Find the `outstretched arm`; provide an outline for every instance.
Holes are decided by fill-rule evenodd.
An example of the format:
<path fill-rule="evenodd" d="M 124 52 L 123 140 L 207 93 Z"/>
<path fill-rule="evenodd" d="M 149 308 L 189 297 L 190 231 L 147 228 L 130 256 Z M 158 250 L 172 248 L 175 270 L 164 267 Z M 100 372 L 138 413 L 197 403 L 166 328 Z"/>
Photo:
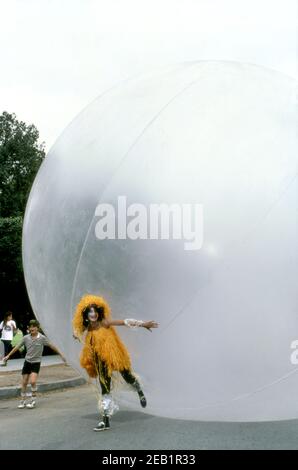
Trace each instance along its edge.
<path fill-rule="evenodd" d="M 11 356 L 21 347 L 23 343 L 22 342 L 16 346 L 4 357 L 3 356 L 3 361 L 6 362 L 7 362 L 10 357 Z"/>
<path fill-rule="evenodd" d="M 156 328 L 158 327 L 158 323 L 152 320 L 150 321 L 144 321 L 132 319 L 127 319 L 123 320 L 104 320 L 104 323 L 103 321 L 105 327 L 114 326 L 126 326 L 132 328 L 143 327 L 151 331 L 151 328 Z"/>

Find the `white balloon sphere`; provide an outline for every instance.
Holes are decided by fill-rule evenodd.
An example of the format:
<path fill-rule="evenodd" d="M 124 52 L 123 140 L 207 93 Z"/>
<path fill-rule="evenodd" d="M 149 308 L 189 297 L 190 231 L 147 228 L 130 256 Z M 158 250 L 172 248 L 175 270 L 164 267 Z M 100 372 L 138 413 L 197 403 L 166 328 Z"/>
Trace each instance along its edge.
<path fill-rule="evenodd" d="M 168 417 L 209 420 L 272 420 L 298 417 L 298 368 L 291 363 L 291 344 L 298 336 L 297 295 L 297 203 L 296 82 L 278 73 L 251 65 L 223 62 L 198 62 L 165 68 L 144 77 L 128 80 L 109 90 L 90 105 L 68 126 L 48 154 L 34 182 L 26 210 L 23 238 L 23 255 L 26 283 L 34 311 L 46 333 L 73 365 L 79 367 L 79 346 L 73 341 L 71 323 L 75 307 L 81 296 L 90 293 L 103 296 L 110 304 L 114 318 L 154 319 L 160 323 L 160 328 L 150 333 L 144 329 L 133 331 L 119 327 L 118 332 L 127 344 L 132 356 L 134 369 L 142 377 L 148 400 L 148 412 Z M 203 243 L 201 249 L 186 251 L 184 239 L 132 239 L 127 237 L 99 240 L 95 230 L 99 219 L 96 210 L 99 204 L 109 203 L 117 210 L 119 196 L 126 196 L 127 206 L 137 203 L 149 208 L 151 204 L 203 204 Z M 138 405 L 133 393 L 131 401 Z"/>

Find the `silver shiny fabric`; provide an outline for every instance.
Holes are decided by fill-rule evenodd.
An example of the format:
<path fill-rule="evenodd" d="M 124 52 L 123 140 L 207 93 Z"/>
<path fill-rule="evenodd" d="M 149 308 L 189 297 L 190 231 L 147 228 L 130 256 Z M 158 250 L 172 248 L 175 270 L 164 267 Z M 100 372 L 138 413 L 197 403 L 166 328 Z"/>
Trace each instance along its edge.
<path fill-rule="evenodd" d="M 114 415 L 119 409 L 119 407 L 115 402 L 111 395 L 109 394 L 103 396 L 101 400 L 99 400 L 98 405 L 99 410 L 101 414 L 110 417 Z"/>

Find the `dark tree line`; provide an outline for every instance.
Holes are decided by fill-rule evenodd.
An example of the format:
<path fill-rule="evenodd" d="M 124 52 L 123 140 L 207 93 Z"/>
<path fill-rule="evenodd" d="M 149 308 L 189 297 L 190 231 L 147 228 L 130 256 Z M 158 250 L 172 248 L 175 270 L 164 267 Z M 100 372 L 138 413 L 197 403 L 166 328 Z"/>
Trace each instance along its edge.
<path fill-rule="evenodd" d="M 39 143 L 39 132 L 33 124 L 28 125 L 21 121 L 17 120 L 16 115 L 4 111 L 0 116 L 0 289 L 1 293 L 0 308 L 0 319 L 2 319 L 5 312 L 10 309 L 23 329 L 28 319 L 33 316 L 25 285 L 22 263 L 22 227 L 26 204 L 34 178 L 45 156 L 44 143 Z"/>

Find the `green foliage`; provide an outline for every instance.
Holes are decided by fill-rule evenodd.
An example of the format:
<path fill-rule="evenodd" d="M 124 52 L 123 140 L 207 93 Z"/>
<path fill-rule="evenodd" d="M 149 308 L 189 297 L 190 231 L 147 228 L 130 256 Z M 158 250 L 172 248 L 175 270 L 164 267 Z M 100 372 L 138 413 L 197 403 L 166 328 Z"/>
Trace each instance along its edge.
<path fill-rule="evenodd" d="M 22 262 L 22 217 L 11 217 L 7 218 L 0 218 L 0 257 L 1 261 L 0 270 L 0 281 L 2 286 L 18 282 L 19 279 L 23 277 Z"/>
<path fill-rule="evenodd" d="M 44 144 L 38 144 L 39 132 L 33 124 L 28 125 L 21 121 L 17 120 L 16 115 L 3 112 L 0 116 L 0 289 L 2 293 L 0 319 L 1 319 L 5 310 L 12 310 L 18 321 L 24 313 L 30 311 L 30 305 L 25 286 L 22 264 L 22 230 L 23 218 L 27 200 L 34 178 L 45 156 Z"/>
<path fill-rule="evenodd" d="M 0 117 L 0 217 L 23 216 L 27 199 L 35 176 L 45 155 L 44 144 L 38 144 L 39 134 L 37 129 L 33 124 L 27 125 L 23 122 L 17 120 L 15 114 L 10 114 L 4 111 Z"/>

